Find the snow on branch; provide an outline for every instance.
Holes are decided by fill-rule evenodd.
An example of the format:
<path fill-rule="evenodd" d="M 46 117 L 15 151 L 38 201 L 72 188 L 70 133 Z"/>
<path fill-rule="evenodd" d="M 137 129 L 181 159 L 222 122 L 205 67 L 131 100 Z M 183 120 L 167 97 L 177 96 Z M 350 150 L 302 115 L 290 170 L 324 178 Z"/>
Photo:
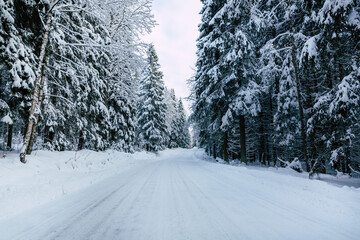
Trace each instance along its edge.
<path fill-rule="evenodd" d="M 8 111 L 9 110 L 9 106 L 8 105 L 4 100 L 0 99 L 0 111 L 3 110 L 4 111 Z"/>
<path fill-rule="evenodd" d="M 294 160 L 292 162 L 286 161 L 283 160 L 278 157 L 278 160 L 284 164 L 285 164 L 286 168 L 290 168 L 300 173 L 303 172 L 302 166 L 298 158 L 294 158 Z"/>
<path fill-rule="evenodd" d="M 348 166 L 352 172 L 353 172 L 360 175 L 360 172 L 353 169 L 350 164 Z"/>

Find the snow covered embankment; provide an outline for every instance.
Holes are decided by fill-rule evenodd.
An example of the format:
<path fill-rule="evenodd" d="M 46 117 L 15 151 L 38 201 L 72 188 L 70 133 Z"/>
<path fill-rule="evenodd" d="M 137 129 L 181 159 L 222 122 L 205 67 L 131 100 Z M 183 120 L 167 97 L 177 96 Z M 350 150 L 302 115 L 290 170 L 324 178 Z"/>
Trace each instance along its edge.
<path fill-rule="evenodd" d="M 115 151 L 97 152 L 86 150 L 76 152 L 72 151 L 66 152 L 37 151 L 28 157 L 28 163 L 24 165 L 19 161 L 18 154 L 13 153 L 9 154 L 4 158 L 0 158 L 0 221 L 4 220 L 15 215 L 63 196 L 70 193 L 87 187 L 111 176 L 137 166 L 142 166 L 147 163 L 158 160 L 155 154 L 142 152 L 133 154 L 129 154 Z"/>

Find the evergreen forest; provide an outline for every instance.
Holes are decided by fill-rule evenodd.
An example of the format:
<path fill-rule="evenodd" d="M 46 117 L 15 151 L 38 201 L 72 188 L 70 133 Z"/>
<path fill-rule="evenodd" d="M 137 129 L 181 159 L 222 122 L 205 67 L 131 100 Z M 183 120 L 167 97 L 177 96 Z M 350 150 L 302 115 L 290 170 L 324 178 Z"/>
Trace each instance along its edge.
<path fill-rule="evenodd" d="M 186 148 L 190 146 L 190 139 L 186 114 L 181 99 L 177 98 L 173 89 L 168 89 L 164 86 L 163 75 L 159 68 L 158 57 L 153 45 L 144 44 L 141 40 L 142 34 L 150 32 L 155 23 L 151 10 L 151 2 L 146 0 L 97 1 L 93 0 L 0 0 L 0 146 L 1 150 L 11 150 L 20 145 L 21 162 L 26 162 L 25 154 L 31 154 L 33 149 L 45 149 L 57 151 L 89 149 L 99 151 L 111 148 L 119 151 L 132 152 L 145 149 L 155 152 L 167 148 L 181 147 Z"/>
<path fill-rule="evenodd" d="M 356 0 L 261 0 L 203 0 L 202 19 L 199 27 L 200 35 L 197 42 L 198 51 L 195 76 L 189 81 L 192 88 L 193 112 L 191 119 L 195 126 L 195 134 L 199 145 L 206 149 L 207 153 L 215 158 L 219 157 L 227 161 L 238 159 L 246 163 L 258 163 L 269 166 L 288 165 L 302 165 L 305 171 L 312 174 L 338 171 L 350 174 L 355 171 L 359 171 L 360 163 L 360 122 L 360 2 Z"/>

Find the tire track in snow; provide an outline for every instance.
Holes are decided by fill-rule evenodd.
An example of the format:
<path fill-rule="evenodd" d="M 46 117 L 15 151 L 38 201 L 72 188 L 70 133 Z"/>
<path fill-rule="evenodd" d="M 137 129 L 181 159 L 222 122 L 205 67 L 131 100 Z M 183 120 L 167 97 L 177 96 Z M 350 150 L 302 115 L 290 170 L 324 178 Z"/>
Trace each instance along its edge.
<path fill-rule="evenodd" d="M 229 226 L 234 225 L 230 218 L 228 218 L 220 208 L 212 201 L 210 197 L 201 190 L 195 183 L 191 176 L 184 177 L 183 170 L 178 171 L 179 176 L 188 193 L 191 197 L 193 203 L 195 203 L 197 207 L 201 214 L 199 214 L 202 220 L 206 220 L 209 225 L 209 231 L 212 231 L 213 233 L 210 239 L 220 234 L 221 239 L 229 239 L 227 240 L 236 239 L 248 239 L 248 237 L 243 234 L 238 232 L 235 234 L 231 232 Z M 214 209 L 216 212 L 216 218 L 214 218 Z M 213 207 L 213 209 L 209 209 L 209 205 Z M 198 168 L 198 166 L 195 167 Z"/>
<path fill-rule="evenodd" d="M 65 237 L 61 235 L 54 239 L 70 239 L 99 239 L 93 236 L 99 236 L 99 238 L 108 232 L 115 231 L 119 233 L 119 228 L 114 223 L 114 215 L 118 214 L 123 219 L 135 219 L 137 216 L 131 215 L 136 206 L 137 203 L 142 202 L 137 198 L 144 192 L 149 181 L 154 175 L 156 169 L 153 165 L 146 168 L 142 169 L 133 176 L 129 180 L 116 190 L 103 201 L 100 202 L 92 208 L 93 212 L 88 211 L 80 218 L 75 219 L 72 223 L 68 224 L 68 228 L 74 229 L 72 234 L 68 234 L 69 236 Z M 76 229 L 80 229 L 81 225 L 86 225 L 87 223 L 92 225 L 90 230 L 77 233 Z M 148 175 L 144 181 L 144 170 Z M 147 173 L 149 167 L 151 171 Z M 111 227 L 106 230 L 106 226 Z M 131 205 L 125 205 L 131 202 Z M 140 181 L 140 185 L 136 184 Z M 110 205 L 106 205 L 107 202 Z M 109 207 L 109 210 L 105 209 Z"/>
<path fill-rule="evenodd" d="M 216 182 L 220 185 L 224 186 L 224 188 L 232 191 L 236 197 L 247 195 L 243 199 L 252 202 L 252 205 L 256 205 L 261 207 L 263 211 L 270 213 L 276 213 L 276 218 L 280 217 L 281 220 L 287 224 L 292 222 L 294 227 L 306 229 L 306 230 L 310 239 L 314 236 L 310 233 L 317 232 L 320 238 L 328 239 L 337 234 L 337 226 L 330 227 L 326 220 L 319 218 L 313 213 L 308 216 L 303 212 L 298 210 L 296 206 L 291 202 L 286 202 L 282 199 L 275 201 L 274 195 L 265 195 L 258 191 L 257 188 L 253 188 L 255 184 L 250 184 L 252 188 L 245 185 L 247 184 L 240 181 L 248 177 L 259 182 L 263 181 L 263 179 L 259 179 L 258 177 L 244 171 L 235 175 L 235 168 L 231 169 L 232 174 L 229 174 L 229 166 L 223 165 L 225 166 L 209 162 L 199 161 L 195 155 L 197 165 L 202 165 L 202 168 L 198 168 L 212 181 Z M 345 231 L 342 231 L 342 235 L 347 237 L 345 239 L 358 239 L 356 236 Z M 299 239 L 299 236 L 290 236 L 284 235 L 284 238 L 291 239 Z M 266 226 L 267 222 L 262 219 L 258 219 L 260 225 Z M 239 208 L 246 202 L 237 201 L 238 205 L 234 208 Z M 194 182 L 200 192 L 202 188 Z M 258 186 L 264 188 L 265 185 L 258 184 Z M 223 174 L 220 168 L 225 170 Z M 274 188 L 274 193 L 278 192 Z M 319 231 L 320 227 L 324 231 Z M 287 193 L 292 195 L 292 192 Z M 251 214 L 249 211 L 247 214 Z M 203 162 L 206 164 L 201 164 Z"/>
<path fill-rule="evenodd" d="M 305 214 L 304 208 L 298 208 L 299 202 L 288 202 L 287 193 L 294 197 L 297 192 L 302 193 L 303 181 L 296 182 L 294 190 L 286 185 L 281 177 L 272 176 L 263 178 L 247 169 L 238 169 L 195 159 L 191 150 L 160 155 L 160 160 L 114 176 L 81 192 L 65 196 L 63 201 L 55 201 L 51 204 L 19 217 L 8 225 L 13 225 L 19 222 L 21 226 L 18 232 L 14 231 L 14 237 L 5 238 L 0 235 L 0 239 L 37 240 L 71 239 L 82 240 L 102 239 L 121 240 L 205 240 L 222 239 L 226 240 L 259 239 L 356 239 L 357 230 L 352 230 L 346 226 L 343 231 L 337 228 L 323 217 L 328 215 Z M 313 205 L 308 209 L 317 212 Z M 303 197 L 309 201 L 310 194 Z M 263 182 L 269 180 L 269 185 Z"/>

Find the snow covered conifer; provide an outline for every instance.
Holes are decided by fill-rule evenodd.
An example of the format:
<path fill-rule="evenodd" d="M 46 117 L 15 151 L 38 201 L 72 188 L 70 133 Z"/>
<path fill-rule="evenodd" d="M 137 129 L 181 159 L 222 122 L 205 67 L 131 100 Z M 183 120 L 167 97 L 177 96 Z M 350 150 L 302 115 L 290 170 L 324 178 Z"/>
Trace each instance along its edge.
<path fill-rule="evenodd" d="M 277 109 L 274 116 L 275 132 L 274 138 L 280 149 L 282 151 L 280 156 L 284 156 L 287 161 L 291 161 L 298 153 L 296 152 L 297 140 L 300 139 L 300 124 L 298 120 L 299 113 L 296 89 L 296 84 L 294 78 L 294 72 L 289 57 L 283 62 L 283 71 L 280 80 L 279 87 L 279 91 L 277 95 Z"/>
<path fill-rule="evenodd" d="M 224 158 L 228 158 L 228 147 L 229 130 L 233 125 L 235 119 L 239 119 L 240 129 L 240 153 L 242 162 L 247 162 L 246 153 L 246 119 L 256 116 L 260 110 L 259 97 L 260 93 L 260 89 L 256 82 L 255 69 L 255 47 L 252 41 L 251 32 L 249 28 L 249 21 L 252 4 L 247 1 L 228 1 L 221 10 L 218 17 L 224 20 L 223 32 L 222 37 L 224 38 L 223 51 L 219 63 L 220 74 L 222 78 L 221 83 L 218 88 L 224 92 L 221 94 L 226 96 L 224 109 L 226 110 L 221 117 L 221 127 L 225 134 L 225 143 L 222 145 Z"/>
<path fill-rule="evenodd" d="M 165 89 L 165 98 L 164 100 L 167 106 L 166 117 L 167 134 L 166 143 L 167 147 L 171 148 L 175 148 L 179 146 L 178 145 L 177 141 L 178 137 L 176 129 L 176 122 L 179 114 L 177 108 L 177 101 L 174 90 L 173 89 L 167 90 L 169 89 Z"/>
<path fill-rule="evenodd" d="M 35 77 L 34 69 L 35 59 L 35 55 L 31 46 L 27 44 L 21 33 L 26 33 L 30 34 L 27 29 L 20 29 L 19 26 L 27 25 L 20 23 L 21 19 L 16 16 L 20 12 L 15 12 L 14 2 L 11 0 L 6 1 L 0 0 L 0 82 L 0 99 L 3 99 L 7 104 L 13 116 L 14 122 L 17 122 L 18 129 L 27 121 L 29 107 L 31 103 L 31 95 Z M 8 142 L 11 148 L 11 142 L 13 126 L 11 125 L 8 130 Z M 22 11 L 21 6 L 16 9 Z M 25 8 L 28 6 L 22 6 Z"/>
<path fill-rule="evenodd" d="M 307 171 L 310 171 L 310 166 L 308 152 L 308 141 L 306 125 L 306 112 L 304 106 L 303 91 L 304 93 L 303 85 L 307 83 L 303 77 L 299 68 L 300 63 L 301 48 L 308 38 L 301 32 L 305 19 L 306 10 L 303 6 L 304 1 L 292 1 L 278 0 L 276 1 L 269 1 L 263 14 L 267 31 L 273 31 L 273 33 L 269 34 L 260 51 L 261 67 L 259 72 L 262 76 L 261 84 L 271 96 L 268 97 L 276 98 L 277 111 L 273 115 L 275 136 L 279 137 L 274 141 L 279 147 L 277 153 L 279 158 L 293 158 L 286 153 L 292 153 L 296 150 L 296 154 L 305 162 Z M 298 124 L 300 127 L 300 131 L 296 131 Z"/>
<path fill-rule="evenodd" d="M 136 90 L 137 85 L 135 77 L 132 76 L 131 69 L 127 68 L 123 69 L 118 66 L 112 69 L 113 70 L 110 82 L 109 91 L 109 97 L 108 102 L 110 118 L 110 144 L 115 149 L 127 152 L 133 152 L 134 148 L 136 125 L 136 105 L 137 101 Z"/>
<path fill-rule="evenodd" d="M 190 146 L 190 137 L 187 120 L 185 110 L 183 104 L 182 99 L 180 98 L 177 105 L 177 109 L 178 115 L 175 128 L 177 131 L 177 139 L 178 147 L 183 148 L 189 148 Z"/>
<path fill-rule="evenodd" d="M 248 106 L 241 105 L 248 90 L 258 93 L 258 90 L 249 88 L 256 88 L 254 63 L 255 57 L 253 44 L 249 36 L 248 30 L 250 6 L 247 1 L 211 1 L 209 2 L 204 2 L 202 23 L 200 26 L 200 37 L 198 40 L 198 53 L 197 72 L 193 84 L 195 101 L 193 106 L 194 114 L 192 118 L 197 122 L 197 126 L 201 129 L 199 132 L 199 136 L 204 139 L 203 144 L 208 145 L 213 145 L 208 147 L 215 159 L 218 151 L 224 159 L 228 160 L 229 150 L 228 144 L 230 129 L 234 122 L 239 122 L 241 131 L 240 138 L 241 144 L 242 160 L 246 162 L 245 131 L 245 115 L 256 115 L 258 111 L 256 96 L 247 102 L 256 99 L 250 105 L 251 109 L 247 110 Z M 236 118 L 240 118 L 240 121 L 236 121 Z"/>
<path fill-rule="evenodd" d="M 359 60 L 360 50 L 357 46 L 360 40 L 360 18 L 358 2 L 354 0 L 344 1 L 331 1 L 327 0 L 317 4 L 316 12 L 311 19 L 319 32 L 309 40 L 304 48 L 304 52 L 302 61 L 306 63 L 313 61 L 317 69 L 315 83 L 322 81 L 316 86 L 313 93 L 316 97 L 313 102 L 314 107 L 310 112 L 310 116 L 308 121 L 309 133 L 317 147 L 316 149 L 312 149 L 313 155 L 312 169 L 311 172 L 324 172 L 328 164 L 338 171 L 350 173 L 352 165 L 356 170 L 360 165 L 358 160 L 359 152 L 359 108 Z"/>
<path fill-rule="evenodd" d="M 101 17 L 101 21 L 106 23 L 106 27 L 109 34 L 107 37 L 106 49 L 110 51 L 108 69 L 105 81 L 106 85 L 105 98 L 109 112 L 109 135 L 110 146 L 115 149 L 128 152 L 132 152 L 134 148 L 136 133 L 136 107 L 138 98 L 137 94 L 138 84 L 138 76 L 144 65 L 144 58 L 138 53 L 142 52 L 143 45 L 140 39 L 140 35 L 145 32 L 150 32 L 151 28 L 154 24 L 153 16 L 151 13 L 151 2 L 146 0 L 125 0 L 116 2 L 109 0 L 104 0 L 100 4 L 95 1 L 96 14 Z"/>
<path fill-rule="evenodd" d="M 140 94 L 141 98 L 138 113 L 138 136 L 140 139 L 142 147 L 149 151 L 158 151 L 164 149 L 166 130 L 166 105 L 164 102 L 164 89 L 163 74 L 160 70 L 160 66 L 158 62 L 158 58 L 153 45 L 150 45 L 148 50 L 147 63 L 144 73 L 144 77 L 140 85 Z"/>
<path fill-rule="evenodd" d="M 216 84 L 219 80 L 217 63 L 218 63 L 220 56 L 219 44 L 222 44 L 221 39 L 221 33 L 219 26 L 219 22 L 222 19 L 214 19 L 219 10 L 220 10 L 226 2 L 217 0 L 213 1 L 203 1 L 202 11 L 201 9 L 202 19 L 199 28 L 200 35 L 197 41 L 198 52 L 197 52 L 196 73 L 192 81 L 192 95 L 194 102 L 192 106 L 193 114 L 191 118 L 198 130 L 197 132 L 200 145 L 206 147 L 207 152 L 216 158 L 217 150 L 216 140 L 215 140 L 218 129 L 211 126 L 214 124 L 214 119 L 218 121 L 217 115 L 211 107 L 217 104 L 211 101 L 215 98 L 219 99 L 220 96 L 211 95 L 213 90 L 216 89 Z M 219 105 L 218 111 L 221 107 Z"/>

